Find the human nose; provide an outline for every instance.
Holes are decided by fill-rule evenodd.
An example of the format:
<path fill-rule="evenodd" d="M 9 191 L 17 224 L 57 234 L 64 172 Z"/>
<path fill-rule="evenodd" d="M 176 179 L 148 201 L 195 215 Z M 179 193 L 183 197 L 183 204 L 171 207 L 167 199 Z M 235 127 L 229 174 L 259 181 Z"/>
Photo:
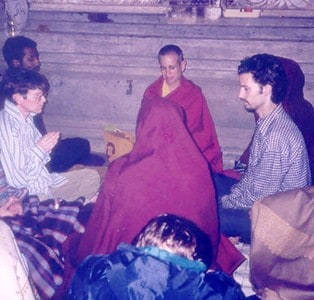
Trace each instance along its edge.
<path fill-rule="evenodd" d="M 238 97 L 240 98 L 238 99 L 243 99 L 244 95 L 243 89 L 241 88 L 240 88 Z"/>
<path fill-rule="evenodd" d="M 41 62 L 40 62 L 39 58 L 36 58 L 34 62 L 35 68 L 39 70 L 41 66 Z"/>
<path fill-rule="evenodd" d="M 171 75 L 171 74 L 173 70 L 170 68 L 166 68 L 165 71 L 164 75 L 165 74 L 167 76 Z"/>

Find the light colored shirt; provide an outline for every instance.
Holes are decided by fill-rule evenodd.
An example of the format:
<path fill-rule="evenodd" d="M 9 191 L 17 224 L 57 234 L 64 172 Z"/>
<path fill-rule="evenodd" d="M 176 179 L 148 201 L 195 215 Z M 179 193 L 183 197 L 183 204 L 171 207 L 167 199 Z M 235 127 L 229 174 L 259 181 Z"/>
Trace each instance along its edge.
<path fill-rule="evenodd" d="M 67 181 L 62 175 L 55 173 L 51 173 L 47 170 L 46 165 L 50 158 L 49 154 L 39 147 L 37 143 L 42 136 L 33 123 L 33 117 L 30 115 L 25 119 L 16 105 L 6 99 L 4 108 L 0 113 L 0 158 L 8 184 L 14 187 L 20 188 L 26 187 L 30 194 L 40 194 L 51 195 L 49 187 L 53 186 L 56 187 L 61 186 Z"/>
<path fill-rule="evenodd" d="M 277 192 L 290 190 L 310 185 L 311 179 L 308 156 L 304 140 L 302 134 L 289 116 L 280 104 L 274 111 L 264 118 L 260 118 L 257 122 L 250 152 L 248 167 L 242 179 L 232 187 L 230 194 L 222 197 L 221 201 L 224 208 L 250 208 L 256 200 L 260 199 Z"/>

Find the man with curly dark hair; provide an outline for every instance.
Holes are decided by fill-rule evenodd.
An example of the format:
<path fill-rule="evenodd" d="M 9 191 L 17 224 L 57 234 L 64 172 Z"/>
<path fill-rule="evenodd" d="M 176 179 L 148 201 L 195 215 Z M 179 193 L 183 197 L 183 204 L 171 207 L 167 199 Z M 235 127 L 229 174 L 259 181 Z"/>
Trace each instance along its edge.
<path fill-rule="evenodd" d="M 277 57 L 269 54 L 258 54 L 242 60 L 238 68 L 238 72 L 240 83 L 240 90 L 239 97 L 246 110 L 256 114 L 258 118 L 251 146 L 248 166 L 241 180 L 232 186 L 230 192 L 224 195 L 220 187 L 226 187 L 224 179 L 219 175 L 214 177 L 221 207 L 219 213 L 222 232 L 229 236 L 240 236 L 244 242 L 250 242 L 250 222 L 249 211 L 255 201 L 276 193 L 310 185 L 311 179 L 307 149 L 302 134 L 296 125 L 284 109 L 282 103 L 287 91 L 287 79 L 281 63 Z"/>

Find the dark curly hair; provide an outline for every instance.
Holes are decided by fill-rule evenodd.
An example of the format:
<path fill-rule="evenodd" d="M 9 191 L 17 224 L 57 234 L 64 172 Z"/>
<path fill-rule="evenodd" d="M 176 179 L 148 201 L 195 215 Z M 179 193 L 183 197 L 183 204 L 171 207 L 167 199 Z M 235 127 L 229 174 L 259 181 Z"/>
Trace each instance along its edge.
<path fill-rule="evenodd" d="M 244 73 L 251 73 L 255 81 L 262 86 L 269 84 L 272 88 L 272 95 L 271 99 L 273 103 L 277 104 L 281 103 L 284 99 L 287 91 L 288 84 L 285 72 L 282 66 L 280 60 L 276 56 L 268 54 L 259 54 L 243 59 L 238 67 L 238 74 L 240 75 Z"/>
<path fill-rule="evenodd" d="M 20 62 L 22 61 L 25 54 L 24 53 L 24 49 L 27 48 L 37 48 L 37 43 L 31 39 L 23 36 L 15 36 L 7 39 L 2 49 L 2 53 L 5 60 L 9 68 L 13 68 L 13 60 L 15 59 L 19 61 Z"/>

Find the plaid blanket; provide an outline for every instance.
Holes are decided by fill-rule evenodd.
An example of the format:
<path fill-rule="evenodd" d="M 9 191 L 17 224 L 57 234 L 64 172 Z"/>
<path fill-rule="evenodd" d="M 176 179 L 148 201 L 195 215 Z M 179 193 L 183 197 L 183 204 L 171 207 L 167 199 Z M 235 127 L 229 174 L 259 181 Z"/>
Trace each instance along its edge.
<path fill-rule="evenodd" d="M 59 285 L 63 282 L 63 274 L 64 268 L 62 246 L 68 235 L 74 232 L 83 232 L 84 228 L 77 219 L 81 208 L 84 203 L 84 198 L 80 198 L 75 201 L 67 202 L 60 199 L 40 202 L 36 196 L 28 196 L 23 200 L 24 215 L 12 218 L 6 217 L 4 219 L 11 228 L 16 238 L 17 243 L 28 264 L 30 277 L 41 299 L 50 299 L 54 294 Z"/>

